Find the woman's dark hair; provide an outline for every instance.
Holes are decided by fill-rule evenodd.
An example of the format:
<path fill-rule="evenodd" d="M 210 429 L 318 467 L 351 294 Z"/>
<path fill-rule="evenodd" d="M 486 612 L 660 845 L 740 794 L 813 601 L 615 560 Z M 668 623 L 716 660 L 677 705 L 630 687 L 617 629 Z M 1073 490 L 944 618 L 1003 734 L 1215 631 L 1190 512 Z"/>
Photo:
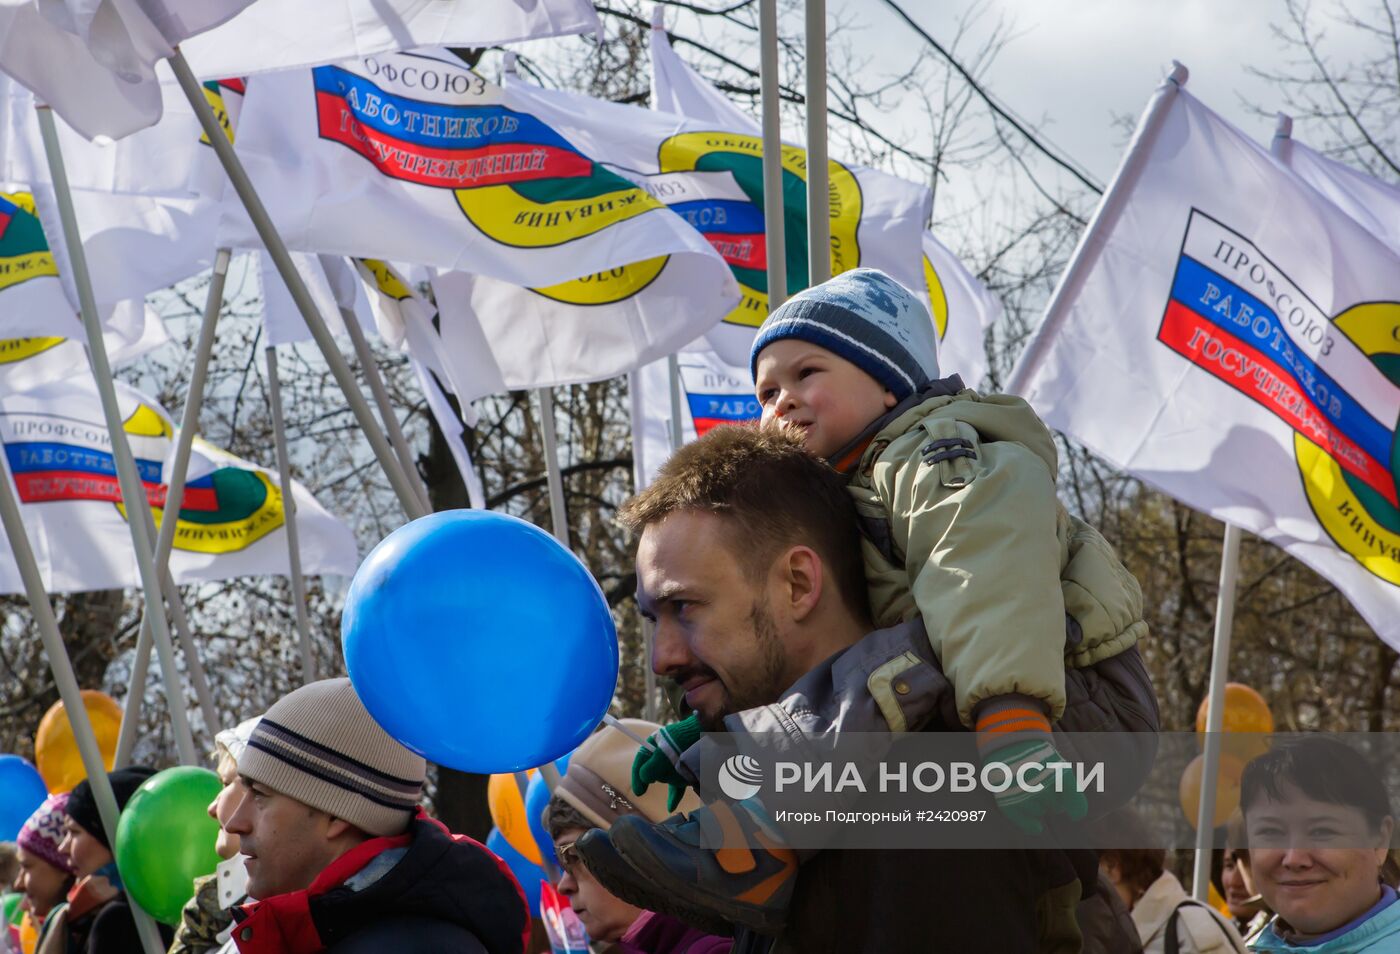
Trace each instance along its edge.
<path fill-rule="evenodd" d="M 1344 743 L 1328 737 L 1313 735 L 1280 740 L 1266 753 L 1249 762 L 1242 775 L 1240 802 L 1242 812 L 1247 816 L 1263 796 L 1277 802 L 1287 800 L 1282 790 L 1285 786 L 1295 788 L 1314 801 L 1356 808 L 1362 812 L 1372 830 L 1377 830 L 1385 818 L 1392 815 L 1389 797 L 1379 777 L 1363 755 Z"/>
<path fill-rule="evenodd" d="M 1141 897 L 1165 871 L 1165 850 L 1160 848 L 1106 848 L 1100 852 L 1100 862 L 1117 866 L 1122 880 L 1130 889 L 1134 899 Z"/>
<path fill-rule="evenodd" d="M 1145 847 L 1153 843 L 1143 818 L 1131 808 L 1116 809 L 1093 824 L 1100 846 L 1100 862 L 1118 867 L 1121 881 L 1129 888 L 1134 899 L 1140 898 L 1165 871 L 1166 851 L 1159 847 Z"/>

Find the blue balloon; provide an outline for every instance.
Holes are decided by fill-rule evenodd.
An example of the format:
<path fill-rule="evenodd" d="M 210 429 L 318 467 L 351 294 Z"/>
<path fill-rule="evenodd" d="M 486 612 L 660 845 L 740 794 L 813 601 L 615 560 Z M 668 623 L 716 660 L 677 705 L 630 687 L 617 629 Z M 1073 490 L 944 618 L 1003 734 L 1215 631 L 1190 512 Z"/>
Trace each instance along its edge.
<path fill-rule="evenodd" d="M 48 794 L 46 785 L 35 767 L 18 755 L 0 755 L 0 841 L 15 841 L 22 826 L 44 801 Z"/>
<path fill-rule="evenodd" d="M 547 783 L 540 772 L 536 772 L 531 779 L 526 791 L 525 808 L 529 828 L 545 861 L 557 868 L 559 864 L 552 839 L 544 826 L 542 816 L 551 796 Z M 562 777 L 566 772 L 571 754 L 555 761 L 555 765 Z"/>
<path fill-rule="evenodd" d="M 365 707 L 392 737 L 432 761 L 464 771 L 485 774 L 517 771 L 544 764 L 574 750 L 598 725 L 614 694 L 619 665 L 616 631 L 602 591 L 582 563 L 550 535 L 518 518 L 482 510 L 455 510 L 427 515 L 394 531 L 370 553 L 352 580 L 342 618 L 343 647 L 349 676 Z"/>
<path fill-rule="evenodd" d="M 544 870 L 527 859 L 512 847 L 498 829 L 492 828 L 485 843 L 488 848 L 505 862 L 524 890 L 532 919 L 540 917 L 541 881 L 547 878 Z"/>

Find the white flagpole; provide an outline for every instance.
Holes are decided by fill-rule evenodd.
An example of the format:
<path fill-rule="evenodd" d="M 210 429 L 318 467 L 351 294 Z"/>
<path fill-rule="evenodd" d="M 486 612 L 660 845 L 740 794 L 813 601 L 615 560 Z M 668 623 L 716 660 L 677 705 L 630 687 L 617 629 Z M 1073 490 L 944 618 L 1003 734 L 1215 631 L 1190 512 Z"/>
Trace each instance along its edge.
<path fill-rule="evenodd" d="M 787 298 L 786 258 L 779 78 L 777 0 L 760 0 L 759 19 L 760 47 L 760 77 L 762 118 L 764 206 L 768 296 L 769 312 L 775 309 Z"/>
<path fill-rule="evenodd" d="M 109 844 L 115 844 L 119 811 L 93 729 L 44 584 L 27 537 L 7 463 L 0 463 L 0 521 L 4 527 L 58 691 L 68 717 Z M 165 950 L 152 920 L 139 906 L 133 903 L 132 911 L 145 954 L 161 954 Z"/>
<path fill-rule="evenodd" d="M 144 699 L 152 647 L 152 638 L 149 619 L 143 614 L 134 651 L 133 660 L 114 759 L 114 768 L 120 768 L 129 765 L 139 729 L 141 709 Z"/>
<path fill-rule="evenodd" d="M 829 177 L 827 139 L 826 50 L 826 0 L 806 0 L 806 33 L 805 38 L 806 60 L 806 112 L 807 194 L 809 285 L 814 286 L 831 278 Z"/>
<path fill-rule="evenodd" d="M 1292 145 L 1291 135 L 1293 124 L 1292 117 L 1279 111 L 1276 115 L 1276 126 L 1270 149 L 1272 154 L 1287 165 L 1288 154 Z"/>
<path fill-rule="evenodd" d="M 199 763 L 184 706 L 182 683 L 176 665 L 149 528 L 152 524 L 147 500 L 123 426 L 83 249 L 51 108 L 39 105 L 36 110 L 59 211 L 73 278 L 78 294 L 91 364 L 104 411 L 123 501 L 127 509 L 127 520 L 158 657 L 170 697 L 170 712 L 173 732 L 182 765 Z"/>
<path fill-rule="evenodd" d="M 545 387 L 536 389 L 540 405 L 540 415 L 546 467 L 546 474 L 554 535 L 567 548 L 571 547 L 565 498 L 558 456 L 557 439 L 552 394 L 552 388 Z"/>
<path fill-rule="evenodd" d="M 1196 851 L 1193 870 L 1193 897 L 1204 902 L 1208 898 L 1216 793 L 1222 749 L 1222 728 L 1237 580 L 1239 551 L 1242 531 L 1228 522 L 1225 526 L 1222 551 L 1220 585 L 1218 593 L 1210 677 L 1202 777 L 1196 831 Z"/>
<path fill-rule="evenodd" d="M 171 611 L 201 709 L 211 736 L 219 730 L 218 716 L 184 611 L 168 567 L 179 518 L 166 520 L 165 516 L 178 513 L 182 503 L 193 439 L 197 432 L 199 417 L 231 253 L 226 247 L 216 251 L 179 432 L 169 478 L 163 516 L 155 552 L 156 560 L 172 598 Z M 148 620 L 144 618 L 139 632 L 117 750 L 117 766 L 128 764 L 133 747 L 143 701 L 151 648 L 151 633 Z M 171 706 L 178 704 L 180 700 L 166 687 Z"/>
<path fill-rule="evenodd" d="M 432 510 L 427 490 L 417 470 L 411 450 L 408 445 L 397 418 L 373 354 L 353 309 L 342 307 L 340 311 L 349 336 L 372 395 L 377 405 L 384 428 L 401 466 L 418 494 L 423 507 L 428 511 Z"/>
<path fill-rule="evenodd" d="M 301 565 L 293 482 L 291 476 L 275 346 L 267 346 L 264 351 L 269 385 L 269 397 L 274 427 L 274 435 L 287 541 L 294 617 L 298 634 L 305 682 L 309 683 L 318 679 L 306 602 L 306 589 Z M 348 316 L 347 323 L 354 317 Z"/>
<path fill-rule="evenodd" d="M 359 390 L 353 374 L 320 315 L 283 242 L 231 145 L 204 97 L 202 88 L 178 48 L 169 59 L 172 69 L 262 241 L 278 270 L 358 423 L 410 519 L 425 515 L 427 511 Z"/>
<path fill-rule="evenodd" d="M 682 384 L 677 354 L 673 353 L 667 357 L 669 400 L 670 410 L 669 433 L 671 448 L 673 453 L 684 444 L 684 434 L 682 410 Z"/>
<path fill-rule="evenodd" d="M 1043 319 L 1030 339 L 1013 369 L 1006 388 L 1007 393 L 1021 394 L 1027 377 L 1031 374 L 1046 349 L 1054 339 L 1068 311 L 1067 304 L 1077 296 L 1105 245 L 1105 237 L 1115 225 L 1141 174 L 1144 165 L 1176 94 L 1188 80 L 1189 72 L 1185 66 L 1173 60 L 1173 69 L 1156 93 L 1138 126 L 1114 176 L 1084 231 L 1047 305 Z"/>
<path fill-rule="evenodd" d="M 183 603 L 169 570 L 165 568 L 162 572 L 162 583 L 168 595 L 167 601 L 172 625 L 186 660 L 187 672 L 205 723 L 207 733 L 210 740 L 219 731 L 220 721 L 207 678 L 207 673 L 199 656 L 198 651 Z M 177 700 L 171 700 L 169 704 L 174 705 Z"/>
<path fill-rule="evenodd" d="M 641 371 L 628 372 L 629 396 L 629 408 L 633 461 L 634 493 L 639 493 L 646 487 L 646 472 L 644 426 L 644 409 L 640 383 Z M 656 676 L 650 665 L 654 640 L 654 628 L 648 620 L 642 619 L 644 691 L 642 717 L 649 721 L 656 721 L 657 702 L 656 697 Z"/>

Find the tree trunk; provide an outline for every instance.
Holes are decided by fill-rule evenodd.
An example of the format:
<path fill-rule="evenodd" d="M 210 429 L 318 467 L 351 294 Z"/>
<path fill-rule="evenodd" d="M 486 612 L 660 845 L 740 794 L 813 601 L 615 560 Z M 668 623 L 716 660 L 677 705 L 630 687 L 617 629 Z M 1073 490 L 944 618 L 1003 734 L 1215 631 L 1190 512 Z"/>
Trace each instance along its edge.
<path fill-rule="evenodd" d="M 487 799 L 488 776 L 463 772 L 439 764 L 437 795 L 435 803 L 439 819 L 452 831 L 484 841 L 492 826 Z M 434 418 L 428 414 L 431 431 L 428 453 L 418 457 L 419 470 L 427 486 L 431 505 L 434 511 L 465 508 L 469 506 L 466 488 L 443 434 Z M 456 408 L 455 398 L 448 397 Z"/>

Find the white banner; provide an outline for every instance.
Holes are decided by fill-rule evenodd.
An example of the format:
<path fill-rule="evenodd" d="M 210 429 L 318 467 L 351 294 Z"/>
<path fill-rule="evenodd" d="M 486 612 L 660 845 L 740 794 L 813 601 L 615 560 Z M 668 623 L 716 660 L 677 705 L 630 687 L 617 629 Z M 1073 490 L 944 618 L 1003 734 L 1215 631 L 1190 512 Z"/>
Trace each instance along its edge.
<path fill-rule="evenodd" d="M 0 443 L 20 503 L 27 533 L 49 592 L 134 587 L 140 584 L 99 396 L 91 377 L 76 377 L 0 394 Z M 283 502 L 276 475 L 196 439 L 170 563 L 175 580 L 180 583 L 245 576 L 289 573 Z M 166 491 L 165 476 L 174 447 L 175 430 L 167 413 L 151 399 L 118 382 L 118 399 L 142 481 L 158 523 Z M 351 531 L 331 515 L 299 484 L 294 489 L 304 572 L 352 575 L 357 565 L 357 548 Z M 22 592 L 21 580 L 10 552 L 0 550 L 0 592 Z"/>
<path fill-rule="evenodd" d="M 1148 111 L 1162 122 L 1141 127 L 1124 166 L 1072 262 L 1052 308 L 1013 375 L 1012 384 L 1048 421 L 1111 463 L 1195 508 L 1261 535 L 1309 565 L 1338 587 L 1385 640 L 1400 647 L 1400 508 L 1397 504 L 1397 423 L 1400 408 L 1400 257 L 1254 143 L 1174 84 L 1166 83 Z"/>

